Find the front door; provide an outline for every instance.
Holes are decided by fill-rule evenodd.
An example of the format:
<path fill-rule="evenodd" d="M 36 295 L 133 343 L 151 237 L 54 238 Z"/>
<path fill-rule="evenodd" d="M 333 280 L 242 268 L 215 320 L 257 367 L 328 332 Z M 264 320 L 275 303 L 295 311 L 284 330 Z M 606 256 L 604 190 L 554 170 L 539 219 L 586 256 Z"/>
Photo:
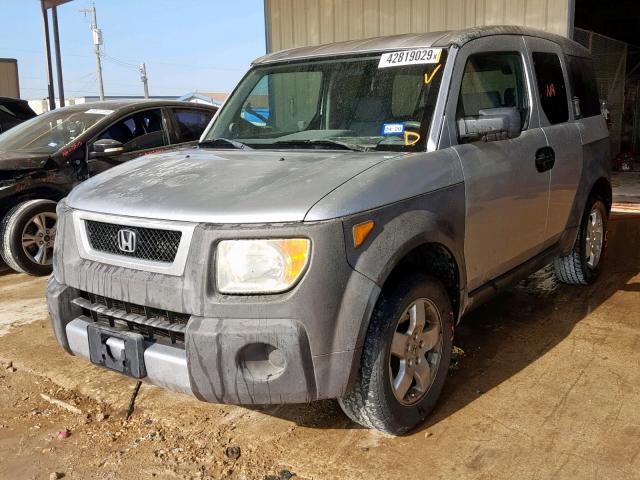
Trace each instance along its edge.
<path fill-rule="evenodd" d="M 518 36 L 500 36 L 500 43 L 490 38 L 478 39 L 467 44 L 459 52 L 453 72 L 447 110 L 447 122 L 452 147 L 459 157 L 464 174 L 466 203 L 465 255 L 468 287 L 471 291 L 515 267 L 542 251 L 547 218 L 549 177 L 548 168 L 540 166 L 540 160 L 546 153 L 547 143 L 539 124 L 537 109 L 533 100 L 530 67 L 526 57 L 523 38 Z M 504 135 L 474 136 L 461 134 L 461 123 L 491 114 L 491 109 L 515 110 L 520 118 L 520 135 L 506 139 Z"/>
<path fill-rule="evenodd" d="M 107 169 L 139 156 L 165 149 L 171 147 L 163 115 L 162 109 L 156 108 L 136 112 L 118 120 L 112 124 L 97 136 L 89 145 L 90 152 L 94 142 L 101 139 L 111 139 L 120 142 L 124 148 L 124 152 L 110 156 L 88 160 L 89 175 L 93 176 Z"/>

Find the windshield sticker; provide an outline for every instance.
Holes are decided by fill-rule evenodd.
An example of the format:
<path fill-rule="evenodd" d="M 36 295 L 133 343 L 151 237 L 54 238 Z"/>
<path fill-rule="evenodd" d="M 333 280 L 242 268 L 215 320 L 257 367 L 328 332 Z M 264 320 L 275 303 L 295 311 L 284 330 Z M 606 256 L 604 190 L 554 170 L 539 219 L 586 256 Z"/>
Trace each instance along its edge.
<path fill-rule="evenodd" d="M 404 132 L 404 123 L 385 123 L 382 125 L 381 136 L 398 135 L 402 136 Z"/>
<path fill-rule="evenodd" d="M 432 81 L 436 74 L 440 69 L 442 65 L 440 64 L 438 64 L 431 74 L 425 73 L 424 76 L 424 83 L 428 85 Z"/>
<path fill-rule="evenodd" d="M 399 51 L 382 54 L 380 60 L 378 68 L 384 68 L 404 65 L 435 64 L 439 63 L 442 49 L 424 48 L 426 49 L 418 49 Z"/>
<path fill-rule="evenodd" d="M 58 146 L 58 144 L 54 142 L 51 142 L 46 145 L 53 148 Z"/>
<path fill-rule="evenodd" d="M 85 112 L 85 113 L 89 114 L 108 115 L 114 112 L 112 111 L 114 110 L 102 109 L 90 109 Z"/>

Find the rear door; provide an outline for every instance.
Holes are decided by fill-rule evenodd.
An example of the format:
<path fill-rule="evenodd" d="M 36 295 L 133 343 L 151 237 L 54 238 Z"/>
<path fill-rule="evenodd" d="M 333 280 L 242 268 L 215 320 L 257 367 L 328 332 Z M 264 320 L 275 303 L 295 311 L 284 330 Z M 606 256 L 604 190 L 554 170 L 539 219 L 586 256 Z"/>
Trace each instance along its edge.
<path fill-rule="evenodd" d="M 533 37 L 525 37 L 534 72 L 535 92 L 539 99 L 540 107 L 540 124 L 554 157 L 553 165 L 550 171 L 550 189 L 547 225 L 545 231 L 545 243 L 549 245 L 557 241 L 566 227 L 580 180 L 582 169 L 582 142 L 578 125 L 575 121 L 572 102 L 570 102 L 569 87 L 565 58 L 559 45 L 550 41 Z"/>
<path fill-rule="evenodd" d="M 536 105 L 533 101 L 530 69 L 522 36 L 500 36 L 499 42 L 494 38 L 482 38 L 468 43 L 458 53 L 453 73 L 447 106 L 446 120 L 452 146 L 460 159 L 464 175 L 466 204 L 465 258 L 469 291 L 473 290 L 513 268 L 542 251 L 547 213 L 549 171 L 538 171 L 535 157 L 547 146 L 545 137 L 539 125 Z M 480 111 L 493 108 L 515 108 L 520 115 L 521 133 L 515 138 L 460 138 L 459 122 L 480 117 Z"/>

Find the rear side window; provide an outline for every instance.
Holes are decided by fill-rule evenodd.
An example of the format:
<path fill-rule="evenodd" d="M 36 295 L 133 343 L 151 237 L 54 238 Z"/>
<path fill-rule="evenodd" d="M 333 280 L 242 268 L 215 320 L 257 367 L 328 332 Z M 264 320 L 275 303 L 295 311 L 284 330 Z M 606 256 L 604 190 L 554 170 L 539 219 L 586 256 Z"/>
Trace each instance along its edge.
<path fill-rule="evenodd" d="M 182 142 L 195 141 L 199 138 L 213 116 L 213 112 L 203 110 L 189 109 L 175 109 L 173 112 L 177 124 L 179 141 Z"/>
<path fill-rule="evenodd" d="M 532 54 L 539 93 L 542 108 L 548 119 L 551 124 L 556 124 L 565 122 L 569 119 L 567 96 L 566 89 L 560 59 L 556 54 L 550 53 L 535 52 Z"/>
<path fill-rule="evenodd" d="M 587 58 L 571 56 L 566 56 L 572 95 L 572 100 L 577 118 L 597 116 L 601 113 L 598 90 L 593 65 L 591 60 Z"/>

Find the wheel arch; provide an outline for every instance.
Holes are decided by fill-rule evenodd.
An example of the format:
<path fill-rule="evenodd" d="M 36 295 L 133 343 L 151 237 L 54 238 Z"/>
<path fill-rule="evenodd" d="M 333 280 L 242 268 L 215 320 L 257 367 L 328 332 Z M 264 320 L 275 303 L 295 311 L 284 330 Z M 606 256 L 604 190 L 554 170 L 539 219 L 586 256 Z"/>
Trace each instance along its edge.
<path fill-rule="evenodd" d="M 68 192 L 65 190 L 61 190 L 46 186 L 41 187 L 25 191 L 20 191 L 1 199 L 0 202 L 0 220 L 5 216 L 8 211 L 18 204 L 27 201 L 37 199 L 49 200 L 58 202 L 66 196 Z"/>
<path fill-rule="evenodd" d="M 374 311 L 380 300 L 382 294 L 389 289 L 404 275 L 415 273 L 424 273 L 442 282 L 452 305 L 454 325 L 458 323 L 464 310 L 465 288 L 465 273 L 463 259 L 454 253 L 454 249 L 444 242 L 425 234 L 421 234 L 407 241 L 385 265 L 376 279 L 371 278 L 379 287 L 372 291 L 369 303 L 371 309 L 367 311 L 362 320 L 358 334 L 357 345 L 363 346 Z M 360 368 L 361 358 L 359 353 L 353 357 L 351 364 L 348 385 L 352 385 Z"/>
<path fill-rule="evenodd" d="M 612 187 L 608 179 L 604 177 L 599 177 L 594 183 L 589 193 L 589 197 L 596 196 L 601 197 L 604 201 L 607 208 L 607 212 L 610 212 L 613 200 Z"/>
<path fill-rule="evenodd" d="M 389 265 L 385 274 L 380 283 L 381 293 L 392 287 L 402 277 L 412 273 L 423 273 L 435 278 L 442 283 L 450 299 L 454 312 L 454 318 L 458 318 L 461 308 L 461 297 L 463 272 L 455 255 L 445 244 L 437 241 L 425 241 L 415 244 L 409 243 L 402 255 Z"/>

